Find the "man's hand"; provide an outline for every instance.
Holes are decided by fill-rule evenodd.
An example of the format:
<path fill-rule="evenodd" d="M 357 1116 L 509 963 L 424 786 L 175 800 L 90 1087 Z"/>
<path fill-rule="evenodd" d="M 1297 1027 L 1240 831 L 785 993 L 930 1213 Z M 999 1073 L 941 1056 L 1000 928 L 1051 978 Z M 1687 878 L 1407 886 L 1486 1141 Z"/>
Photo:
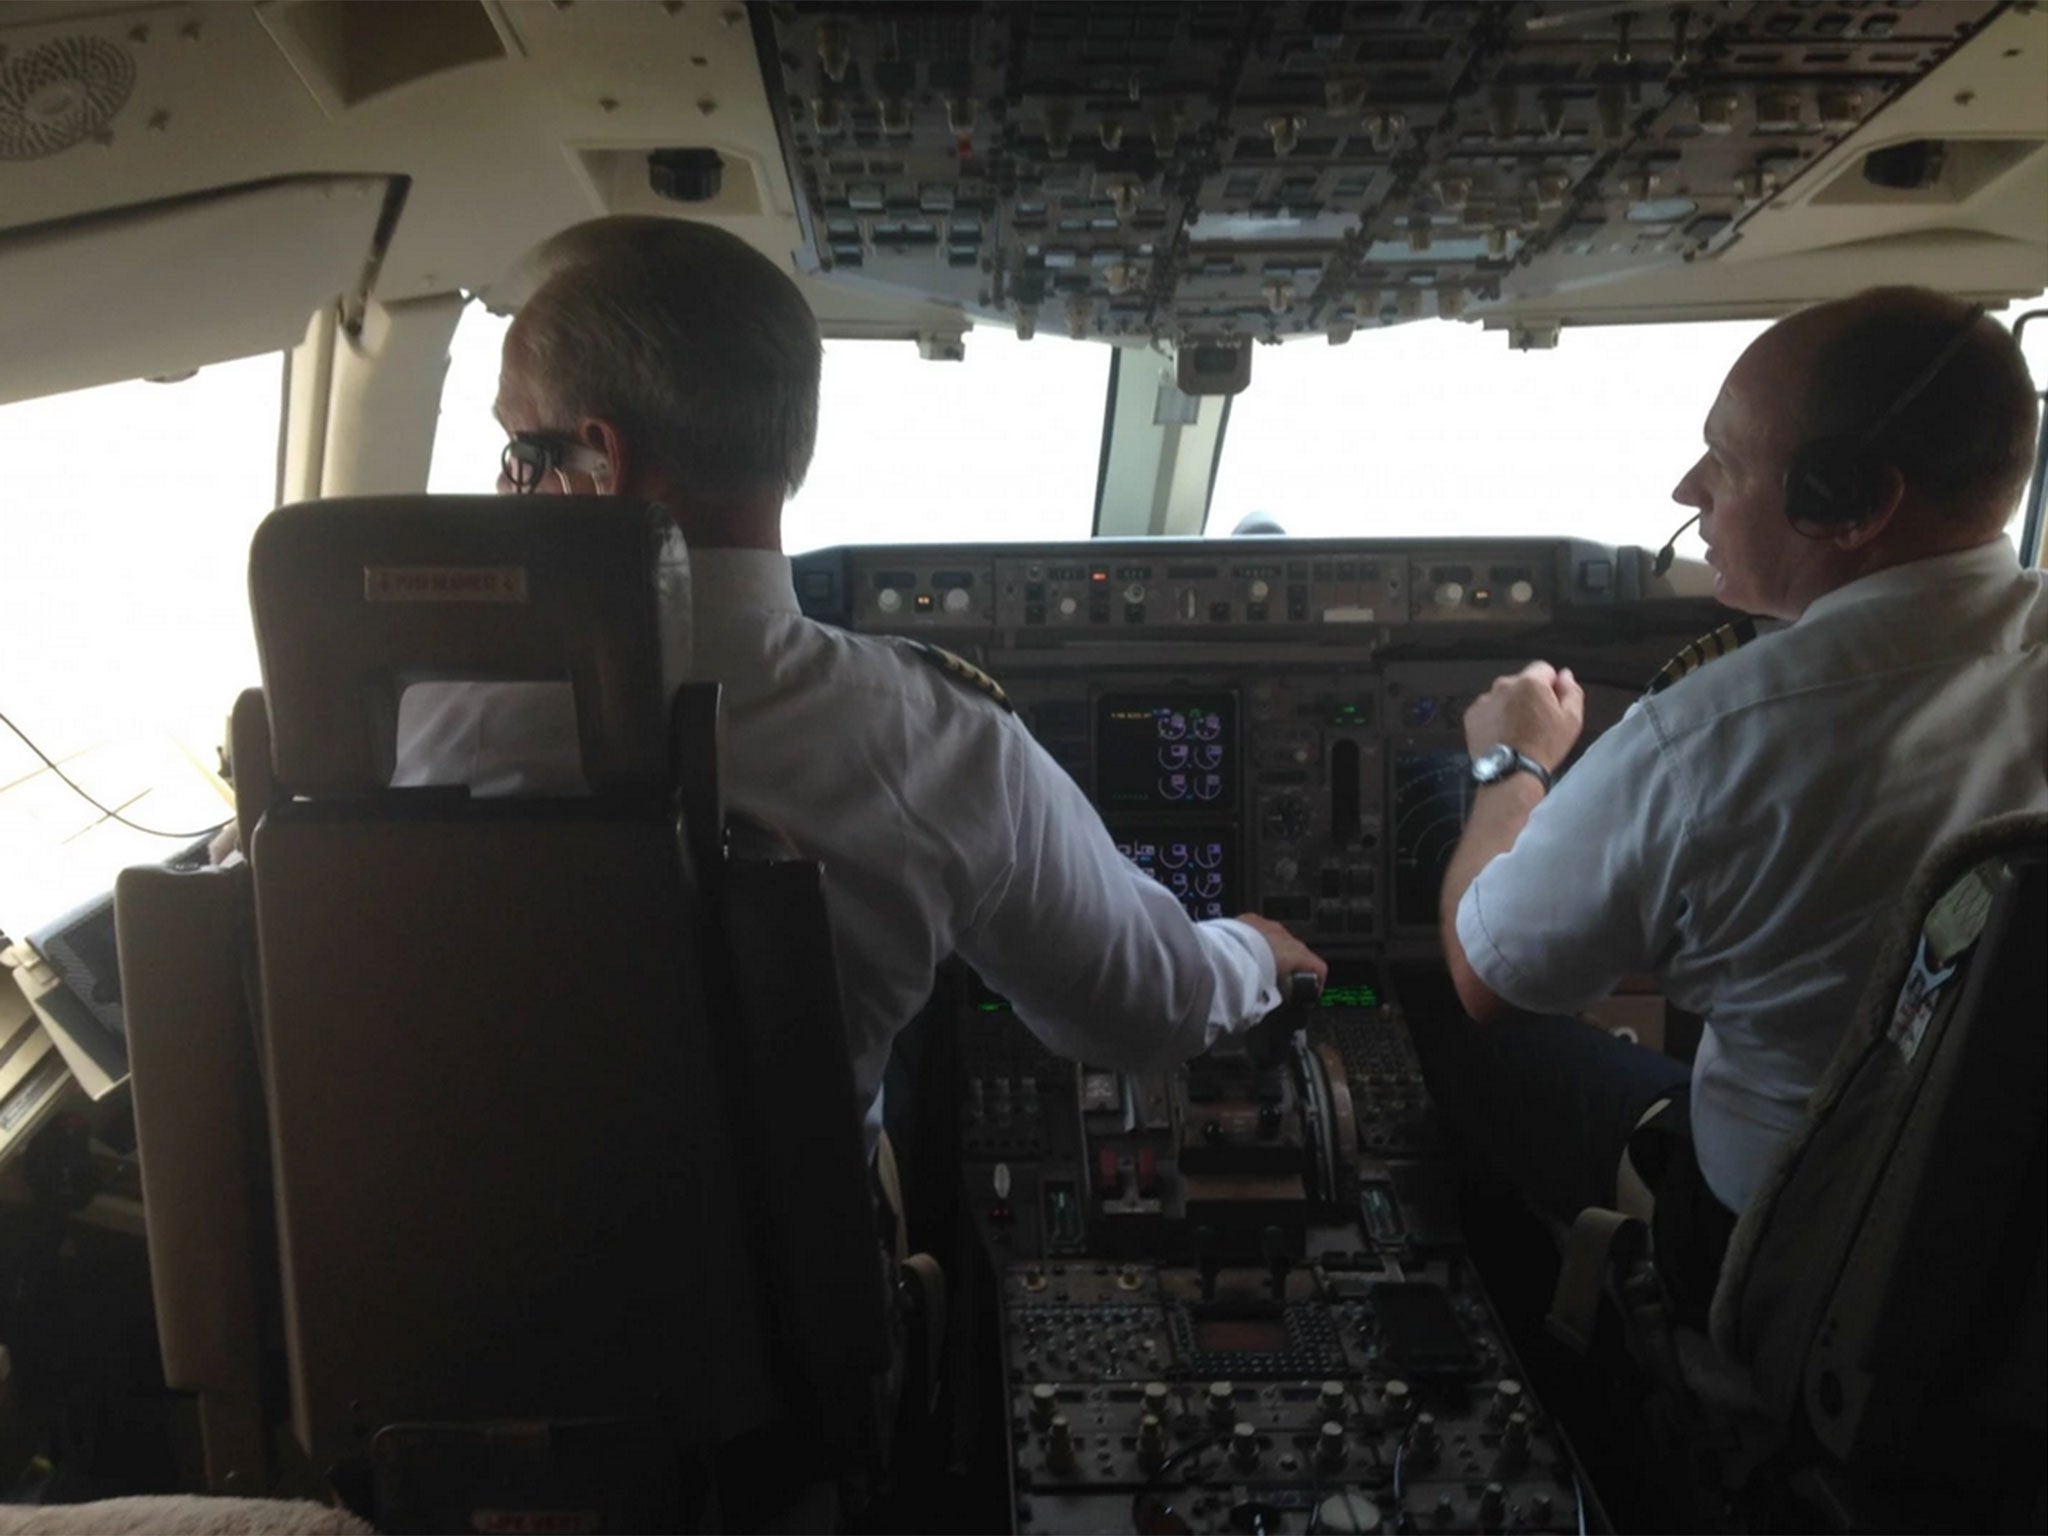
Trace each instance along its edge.
<path fill-rule="evenodd" d="M 1253 928 L 1265 938 L 1274 955 L 1279 986 L 1284 994 L 1287 989 L 1289 979 L 1294 973 L 1307 972 L 1315 976 L 1319 988 L 1327 984 L 1328 963 L 1297 938 L 1283 925 L 1258 915 L 1247 913 L 1240 915 L 1238 920 Z"/>
<path fill-rule="evenodd" d="M 1510 745 L 1555 772 L 1575 745 L 1584 725 L 1584 692 L 1568 669 L 1560 671 L 1538 660 L 1515 675 L 1497 678 L 1487 693 L 1474 700 L 1465 712 L 1463 724 L 1468 750 L 1475 757 L 1497 745 Z"/>

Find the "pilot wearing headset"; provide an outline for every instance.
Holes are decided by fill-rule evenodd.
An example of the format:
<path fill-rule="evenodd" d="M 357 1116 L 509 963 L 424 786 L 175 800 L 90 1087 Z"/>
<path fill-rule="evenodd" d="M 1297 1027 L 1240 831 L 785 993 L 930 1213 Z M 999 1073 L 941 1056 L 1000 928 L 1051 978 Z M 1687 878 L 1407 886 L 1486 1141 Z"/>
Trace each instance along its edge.
<path fill-rule="evenodd" d="M 2040 571 L 2022 571 L 2003 531 L 2029 473 L 2038 405 L 2014 339 L 1979 310 L 1929 290 L 1890 287 L 1801 311 L 1771 328 L 1738 359 L 1705 420 L 1705 451 L 1672 493 L 1696 512 L 1721 603 L 1787 625 L 1691 673 L 1644 698 L 1560 777 L 1582 729 L 1584 693 L 1572 674 L 1539 662 L 1496 682 L 1463 718 L 1477 789 L 1442 891 L 1441 931 L 1455 987 L 1469 1017 L 1415 1029 L 1433 1093 L 1470 1148 L 1556 1223 L 1614 1200 L 1619 1152 L 1660 1099 L 1689 1110 L 1692 1151 L 1666 1167 L 1657 1187 L 1657 1248 L 1681 1315 L 1703 1315 L 1735 1217 L 1752 1198 L 1849 1023 L 1889 918 L 1919 860 L 1941 839 L 1995 813 L 2048 807 L 2048 600 Z M 1693 1069 L 1569 1019 L 1631 973 L 1657 974 L 1669 999 L 1706 1020 Z"/>

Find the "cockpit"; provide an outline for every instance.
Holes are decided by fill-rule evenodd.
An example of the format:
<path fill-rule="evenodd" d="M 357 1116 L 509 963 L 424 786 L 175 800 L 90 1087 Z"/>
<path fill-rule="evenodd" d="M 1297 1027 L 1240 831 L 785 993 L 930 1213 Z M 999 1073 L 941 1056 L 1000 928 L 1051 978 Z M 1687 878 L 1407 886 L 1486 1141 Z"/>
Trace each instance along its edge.
<path fill-rule="evenodd" d="M 2046 378 L 2048 13 L 2020 4 L 835 5 L 483 0 L 81 7 L 0 3 L 0 523 L 0 1380 L 0 1502 L 89 1510 L 111 1497 L 311 1498 L 349 1530 L 678 1528 L 1306 1531 L 2025 1527 L 2040 1511 L 2025 1390 L 1977 1355 L 1962 1384 L 1900 1343 L 1927 1274 L 1959 1287 L 1945 1351 L 2025 1345 L 2029 1150 L 1959 1153 L 1972 1114 L 2036 1123 L 2010 1021 L 2036 1006 L 2021 954 L 2040 899 L 2038 825 L 2003 822 L 1895 869 L 1880 960 L 1796 1147 L 1733 1246 L 1711 1320 L 1658 1312 L 1647 1161 L 1579 1224 L 1535 1216 L 1480 1168 L 1431 1084 L 1430 1032 L 1466 1017 L 1449 944 L 1478 804 L 1469 711 L 1532 662 L 1574 679 L 1584 733 L 1542 784 L 1787 620 L 1740 613 L 1673 493 L 1720 381 L 1781 316 L 1874 287 L 1925 283 L 1972 305 Z M 815 454 L 780 519 L 793 622 L 915 669 L 919 699 L 1023 733 L 1126 865 L 1197 924 L 1256 917 L 1312 949 L 1328 976 L 1271 976 L 1277 1007 L 1171 1064 L 1036 1026 L 1030 1002 L 943 948 L 875 1070 L 836 1051 L 849 930 L 829 933 L 834 871 L 747 802 L 717 698 L 685 660 L 713 617 L 686 539 L 629 497 L 504 497 L 499 375 L 509 326 L 547 279 L 529 254 L 586 218 L 649 215 L 735 233 L 801 289 L 823 336 Z M 409 706 L 479 680 L 563 687 L 544 793 L 406 772 Z M 1634 967 L 1576 1021 L 1687 1073 L 1711 1025 Z M 1996 535 L 2022 572 L 2042 562 L 2040 444 Z M 606 951 L 655 920 L 687 938 L 657 966 Z M 1964 752 L 2003 762 L 2032 727 L 2018 705 Z M 1842 1152 L 1861 1115 L 1889 1140 L 1883 1165 Z M 773 759 L 833 764 L 844 741 L 820 733 Z M 546 896 L 516 914 L 519 860 L 547 868 Z M 656 1016 L 691 1021 L 675 1038 L 591 1023 Z"/>

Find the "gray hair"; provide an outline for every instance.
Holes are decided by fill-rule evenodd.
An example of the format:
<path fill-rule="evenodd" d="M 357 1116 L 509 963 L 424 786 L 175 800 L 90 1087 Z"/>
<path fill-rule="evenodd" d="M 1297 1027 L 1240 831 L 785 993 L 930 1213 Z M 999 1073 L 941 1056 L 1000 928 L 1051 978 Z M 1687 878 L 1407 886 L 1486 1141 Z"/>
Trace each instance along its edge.
<path fill-rule="evenodd" d="M 521 310 L 515 334 L 536 406 L 555 424 L 593 416 L 614 422 L 639 452 L 709 492 L 734 494 L 774 484 L 792 494 L 804 480 L 815 444 L 822 348 L 816 319 L 794 281 L 739 237 L 713 226 L 653 216 L 620 216 L 579 223 L 543 244 L 530 263 L 543 282 Z"/>
<path fill-rule="evenodd" d="M 1978 318 L 1954 356 L 1902 412 L 1876 449 L 1910 484 L 1960 522 L 2004 522 L 2026 482 L 2034 457 L 2038 408 L 2034 388 L 2018 344 L 2006 328 L 1987 316 Z M 1928 288 L 1898 286 L 1871 289 L 1806 312 L 1827 326 L 1810 359 L 1802 403 L 1804 428 L 1809 436 L 1861 433 L 1886 412 L 1954 338 L 1971 311 L 1966 302 Z"/>

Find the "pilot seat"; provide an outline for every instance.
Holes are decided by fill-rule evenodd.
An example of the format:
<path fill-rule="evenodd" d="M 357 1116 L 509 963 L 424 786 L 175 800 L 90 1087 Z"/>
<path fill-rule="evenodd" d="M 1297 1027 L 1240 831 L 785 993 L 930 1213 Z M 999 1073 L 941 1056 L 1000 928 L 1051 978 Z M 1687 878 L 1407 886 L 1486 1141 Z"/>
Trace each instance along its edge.
<path fill-rule="evenodd" d="M 198 1395 L 210 1489 L 250 1495 L 331 1490 L 384 1530 L 753 1528 L 821 1525 L 883 1458 L 893 1323 L 816 865 L 737 855 L 719 802 L 716 685 L 689 679 L 689 555 L 663 511 L 614 498 L 396 498 L 310 503 L 278 510 L 256 533 L 249 575 L 264 687 L 237 704 L 232 744 L 244 860 L 197 872 L 130 869 L 116 889 L 153 1278 L 168 1382 Z M 486 798 L 459 784 L 393 789 L 397 723 L 407 688 L 452 683 L 567 684 L 580 748 L 580 791 Z"/>

